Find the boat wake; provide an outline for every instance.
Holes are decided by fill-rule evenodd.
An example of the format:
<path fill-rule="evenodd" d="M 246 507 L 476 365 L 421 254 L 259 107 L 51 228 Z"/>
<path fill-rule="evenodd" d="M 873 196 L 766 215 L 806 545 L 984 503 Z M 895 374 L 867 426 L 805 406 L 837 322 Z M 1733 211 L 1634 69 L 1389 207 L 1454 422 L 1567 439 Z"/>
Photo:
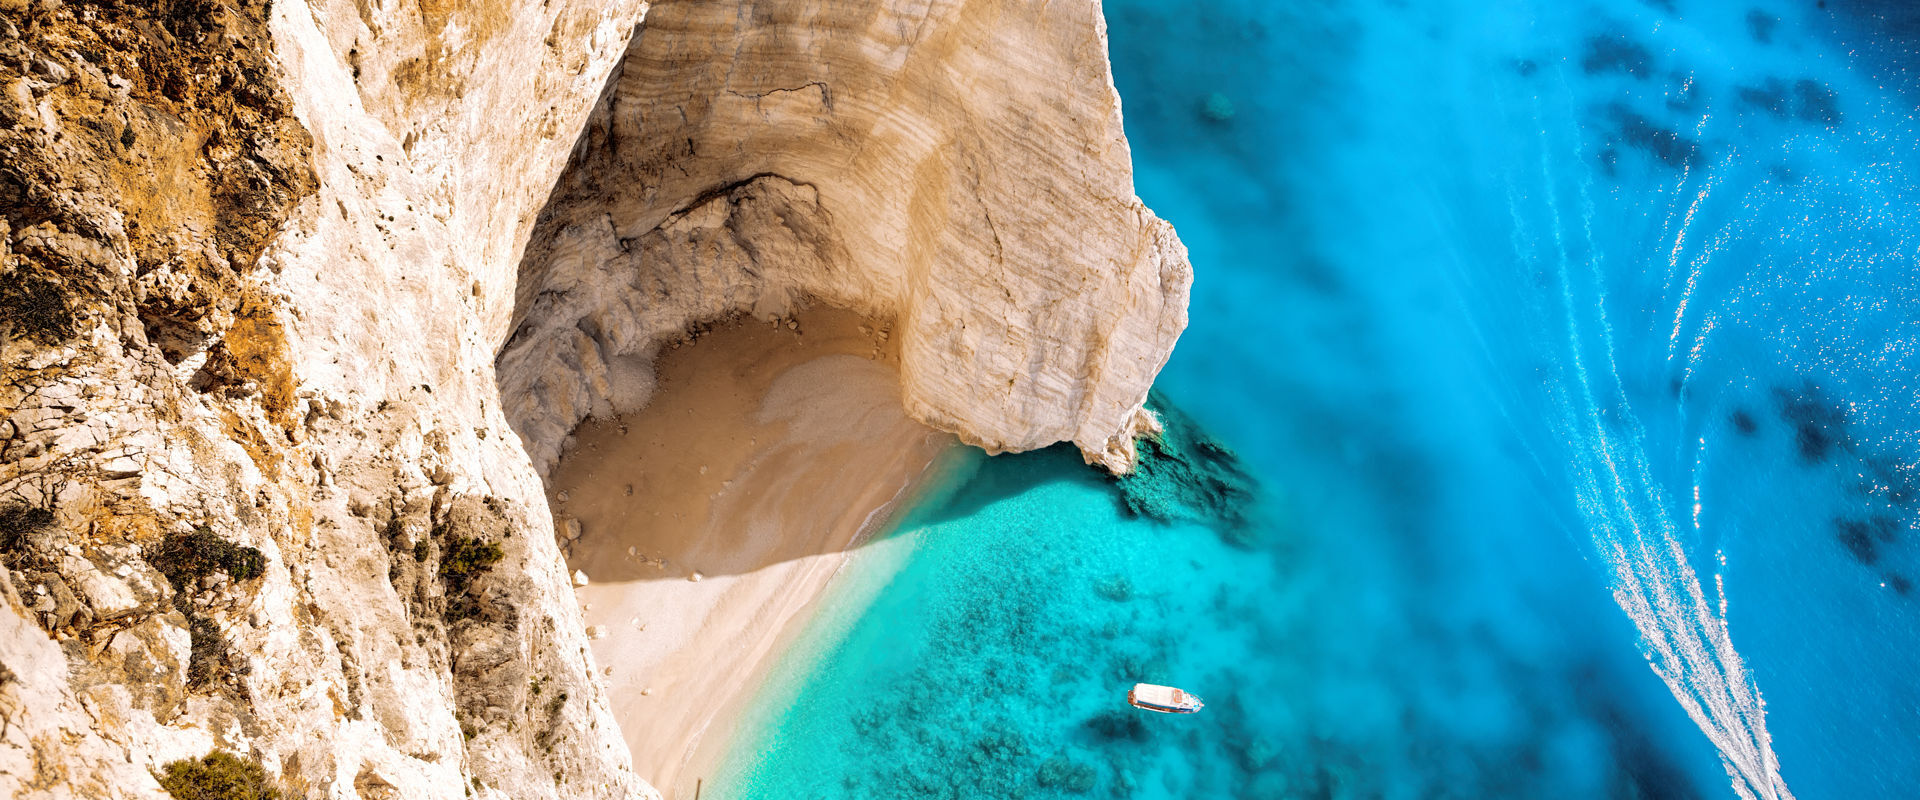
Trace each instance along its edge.
<path fill-rule="evenodd" d="M 1688 542 L 1698 542 L 1698 458 L 1695 463 L 1693 510 L 1687 532 L 1676 519 L 1674 502 L 1651 471 L 1643 432 L 1620 379 L 1601 265 L 1602 249 L 1594 236 L 1594 213 L 1587 173 L 1559 176 L 1544 124 L 1539 172 L 1514 182 L 1529 185 L 1539 179 L 1545 191 L 1510 191 L 1516 263 L 1550 281 L 1529 305 L 1550 356 L 1540 381 L 1550 395 L 1552 430 L 1572 485 L 1579 516 L 1598 554 L 1610 568 L 1613 597 L 1639 630 L 1641 652 L 1681 706 L 1716 747 L 1737 795 L 1748 800 L 1791 800 L 1766 728 L 1766 706 L 1730 635 L 1719 575 L 1710 599 L 1688 553 Z M 1697 203 L 1714 188 L 1703 179 L 1678 222 L 1669 222 L 1676 255 Z M 1677 306 L 1683 314 L 1695 280 L 1689 278 Z M 1683 173 L 1674 189 L 1682 198 L 1690 176 Z M 1678 255 L 1660 260 L 1678 268 Z"/>

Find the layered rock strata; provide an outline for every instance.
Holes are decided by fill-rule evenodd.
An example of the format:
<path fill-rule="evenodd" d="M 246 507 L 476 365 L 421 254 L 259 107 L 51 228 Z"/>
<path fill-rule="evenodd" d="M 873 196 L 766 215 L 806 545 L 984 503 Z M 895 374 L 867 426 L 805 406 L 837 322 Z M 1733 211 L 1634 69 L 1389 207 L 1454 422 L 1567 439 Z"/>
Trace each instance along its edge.
<path fill-rule="evenodd" d="M 1125 472 L 1134 459 L 1133 438 L 1152 421 L 1142 410 L 1147 390 L 1185 325 L 1190 269 L 1178 237 L 1136 199 L 1098 3 L 1001 1 L 660 3 L 636 35 L 542 216 L 520 269 L 514 333 L 499 362 L 503 401 L 538 467 L 552 465 L 568 432 L 584 417 L 639 406 L 649 394 L 651 354 L 694 324 L 744 310 L 770 319 L 810 301 L 895 320 L 902 361 L 903 399 L 910 415 L 993 452 L 1025 450 L 1070 440 L 1094 463 Z"/>
<path fill-rule="evenodd" d="M 645 398 L 651 352 L 693 324 L 742 309 L 774 317 L 808 301 L 895 318 L 909 411 L 996 451 L 1070 440 L 1111 469 L 1126 467 L 1146 388 L 1183 324 L 1188 271 L 1177 239 L 1134 198 L 1096 3 L 665 3 L 652 10 L 637 0 L 352 0 L 0 0 L 0 567 L 0 794 L 16 797 L 154 797 L 161 765 L 223 749 L 259 762 L 290 797 L 644 797 L 595 674 L 553 537 L 539 477 L 580 418 Z"/>

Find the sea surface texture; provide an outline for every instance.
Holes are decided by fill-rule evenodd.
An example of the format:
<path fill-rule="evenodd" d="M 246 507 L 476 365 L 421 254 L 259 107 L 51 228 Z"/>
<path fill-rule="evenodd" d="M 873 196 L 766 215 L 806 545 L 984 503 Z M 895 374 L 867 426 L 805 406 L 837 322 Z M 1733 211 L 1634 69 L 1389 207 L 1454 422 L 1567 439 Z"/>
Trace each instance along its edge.
<path fill-rule="evenodd" d="M 1514 0 L 1107 2 L 1112 52 L 1143 199 L 1180 229 L 1197 265 L 1192 320 L 1154 400 L 1173 424 L 1137 479 L 1113 483 L 1061 451 L 979 460 L 864 552 L 818 623 L 780 667 L 714 796 L 805 798 L 1541 798 L 1901 798 L 1920 787 L 1920 264 L 1920 78 L 1920 7 L 1903 3 Z M 1208 702 L 1186 718 L 1133 711 L 1123 697 L 1135 680 L 1183 686 Z"/>

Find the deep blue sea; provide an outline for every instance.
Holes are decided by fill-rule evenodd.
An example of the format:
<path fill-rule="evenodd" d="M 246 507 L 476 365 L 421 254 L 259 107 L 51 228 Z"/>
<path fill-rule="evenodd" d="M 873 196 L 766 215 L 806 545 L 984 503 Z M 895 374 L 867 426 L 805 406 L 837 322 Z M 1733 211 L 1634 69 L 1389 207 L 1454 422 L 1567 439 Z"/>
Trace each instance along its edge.
<path fill-rule="evenodd" d="M 709 796 L 788 798 L 1902 798 L 1920 796 L 1920 223 L 1919 2 L 1659 0 L 1108 0 L 1112 55 L 1142 197 L 1181 232 L 1196 265 L 1192 321 L 1158 387 L 1257 477 L 1244 529 L 1134 518 L 1111 484 L 1062 451 L 972 461 L 863 560 L 765 690 L 765 713 L 739 739 L 732 773 L 708 783 Z M 1134 680 L 1181 685 L 1209 701 L 1191 718 L 1133 712 L 1122 700 Z"/>

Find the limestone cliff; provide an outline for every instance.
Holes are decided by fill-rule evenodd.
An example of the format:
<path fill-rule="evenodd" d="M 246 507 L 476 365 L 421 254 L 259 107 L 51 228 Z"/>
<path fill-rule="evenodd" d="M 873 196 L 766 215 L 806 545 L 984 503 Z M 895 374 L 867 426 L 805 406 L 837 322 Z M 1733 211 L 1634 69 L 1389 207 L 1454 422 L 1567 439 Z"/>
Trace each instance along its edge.
<path fill-rule="evenodd" d="M 644 797 L 594 673 L 551 532 L 539 477 L 574 424 L 591 412 L 644 401 L 652 352 L 692 325 L 741 309 L 771 316 L 812 301 L 894 318 L 911 413 L 996 451 L 1070 440 L 1111 469 L 1127 466 L 1145 392 L 1183 325 L 1188 272 L 1178 240 L 1134 198 L 1096 2 L 676 2 L 528 0 L 0 0 L 0 596 L 0 794 L 16 797 L 153 797 L 159 765 L 221 749 L 259 760 L 289 796 Z"/>
<path fill-rule="evenodd" d="M 552 540 L 537 476 L 499 410 L 490 366 L 511 300 L 512 263 L 643 3 L 367 3 L 240 0 L 1 0 L 0 204 L 6 329 L 0 390 L 0 530 L 7 568 L 0 593 L 0 797 L 157 797 L 159 766 L 217 748 L 258 759 L 292 797 L 630 797 L 643 794 L 590 669 L 578 615 Z"/>
<path fill-rule="evenodd" d="M 1121 472 L 1131 465 L 1146 392 L 1185 325 L 1190 271 L 1179 239 L 1135 197 L 1118 99 L 1107 68 L 1104 23 L 1097 3 L 1002 0 L 832 3 L 759 0 L 744 3 L 659 3 L 632 43 L 544 212 L 520 269 L 514 333 L 499 362 L 503 399 L 537 466 L 548 467 L 580 418 L 645 402 L 652 352 L 693 324 L 738 310 L 775 318 L 801 302 L 820 302 L 896 320 L 908 413 L 996 453 L 1074 441 L 1090 461 Z"/>

